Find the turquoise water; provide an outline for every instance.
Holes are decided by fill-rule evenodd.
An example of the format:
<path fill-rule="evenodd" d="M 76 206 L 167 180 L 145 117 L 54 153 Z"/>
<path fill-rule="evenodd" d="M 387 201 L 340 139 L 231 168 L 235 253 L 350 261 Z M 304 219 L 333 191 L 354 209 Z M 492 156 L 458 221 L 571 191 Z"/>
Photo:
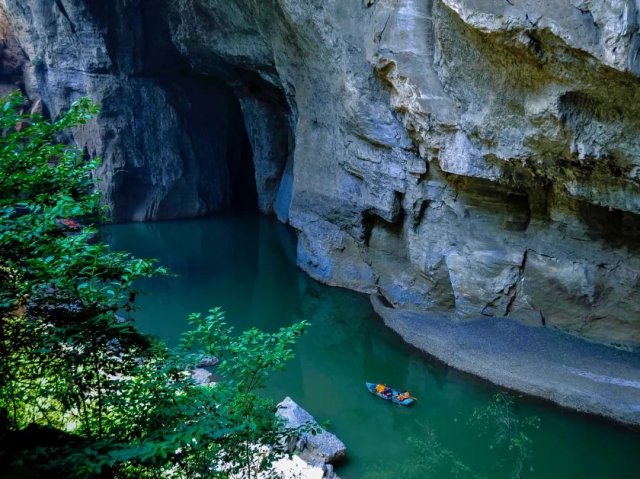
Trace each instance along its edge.
<path fill-rule="evenodd" d="M 140 286 L 147 294 L 142 296 L 135 316 L 141 328 L 174 344 L 186 325 L 187 313 L 221 306 L 226 310 L 228 322 L 239 328 L 255 326 L 271 331 L 304 318 L 313 324 L 296 347 L 297 355 L 284 373 L 274 375 L 268 393 L 278 400 L 289 395 L 321 421 L 330 420 L 332 431 L 348 445 L 348 460 L 337 469 L 343 478 L 436 478 L 471 477 L 510 478 L 521 463 L 520 478 L 640 478 L 640 434 L 601 420 L 566 411 L 530 398 L 514 397 L 511 423 L 504 417 L 472 421 L 474 411 L 486 410 L 501 389 L 447 367 L 406 345 L 375 316 L 366 296 L 317 283 L 295 267 L 295 239 L 289 229 L 272 219 L 258 216 L 234 216 L 172 222 L 116 225 L 103 228 L 107 239 L 116 248 L 130 251 L 139 256 L 156 257 L 179 277 L 154 279 Z M 414 408 L 395 407 L 367 393 L 364 381 L 382 381 L 400 388 L 407 387 L 419 400 Z M 525 459 L 493 439 L 501 424 L 517 424 L 531 442 Z M 524 427 L 530 417 L 539 418 L 538 430 Z M 515 439 L 512 428 L 507 438 Z"/>

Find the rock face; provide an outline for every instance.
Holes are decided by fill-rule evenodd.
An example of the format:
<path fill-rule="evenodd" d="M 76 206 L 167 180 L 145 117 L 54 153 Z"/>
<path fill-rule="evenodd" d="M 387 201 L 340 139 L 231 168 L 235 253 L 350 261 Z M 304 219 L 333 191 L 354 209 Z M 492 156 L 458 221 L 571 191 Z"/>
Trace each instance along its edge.
<path fill-rule="evenodd" d="M 23 78 L 22 74 L 26 57 L 21 50 L 13 31 L 13 29 L 6 18 L 0 18 L 0 95 L 4 95 L 9 93 L 14 90 L 24 88 Z"/>
<path fill-rule="evenodd" d="M 111 207 L 115 220 L 141 220 L 196 216 L 247 202 L 255 205 L 255 188 L 243 191 L 246 186 L 254 184 L 251 150 L 238 102 L 229 88 L 219 81 L 190 69 L 171 43 L 162 14 L 162 8 L 154 8 L 151 2 L 103 2 L 18 0 L 0 3 L 3 21 L 11 26 L 23 53 L 28 60 L 24 65 L 25 90 L 32 101 L 43 103 L 45 111 L 55 116 L 78 97 L 88 96 L 102 104 L 102 112 L 96 122 L 74 133 L 74 140 L 90 154 L 102 157 L 104 162 L 99 174 L 107 202 Z"/>
<path fill-rule="evenodd" d="M 298 262 L 309 274 L 326 283 L 383 295 L 393 306 L 421 311 L 454 311 L 458 317 L 507 316 L 531 324 L 554 326 L 601 342 L 640 347 L 640 37 L 640 15 L 635 0 L 602 1 L 580 0 L 279 0 L 180 0 L 91 2 L 87 0 L 0 0 L 0 9 L 26 56 L 25 90 L 54 114 L 79 95 L 90 95 L 104 104 L 99 120 L 74 135 L 78 144 L 105 159 L 101 173 L 108 201 L 118 221 L 192 216 L 218 210 L 255 195 L 260 209 L 290 223 L 299 233 Z"/>

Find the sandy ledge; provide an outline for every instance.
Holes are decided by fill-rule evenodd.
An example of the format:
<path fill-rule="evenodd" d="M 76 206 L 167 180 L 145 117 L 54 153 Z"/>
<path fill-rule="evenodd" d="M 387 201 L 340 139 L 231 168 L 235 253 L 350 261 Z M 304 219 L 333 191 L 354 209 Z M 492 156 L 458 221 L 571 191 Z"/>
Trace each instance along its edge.
<path fill-rule="evenodd" d="M 604 416 L 629 425 L 640 426 L 640 354 L 622 351 L 585 341 L 553 329 L 527 326 L 512 320 L 482 317 L 475 321 L 455 321 L 445 314 L 420 313 L 387 307 L 377 296 L 371 296 L 372 305 L 388 327 L 394 330 L 407 342 L 457 369 L 482 377 L 497 385 L 547 399 L 573 410 Z"/>

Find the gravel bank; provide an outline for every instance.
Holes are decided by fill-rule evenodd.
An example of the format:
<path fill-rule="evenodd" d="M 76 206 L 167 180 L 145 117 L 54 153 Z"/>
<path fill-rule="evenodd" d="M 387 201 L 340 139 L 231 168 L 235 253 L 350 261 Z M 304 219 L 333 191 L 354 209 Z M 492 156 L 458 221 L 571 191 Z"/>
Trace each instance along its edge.
<path fill-rule="evenodd" d="M 552 329 L 526 326 L 513 320 L 483 317 L 469 321 L 455 321 L 445 314 L 418 313 L 386 307 L 378 297 L 372 296 L 371 301 L 375 310 L 389 327 L 398 333 L 407 342 L 455 368 L 481 377 L 501 386 L 550 400 L 565 407 L 610 418 L 623 423 L 640 427 L 640 354 L 622 351 L 585 341 Z"/>

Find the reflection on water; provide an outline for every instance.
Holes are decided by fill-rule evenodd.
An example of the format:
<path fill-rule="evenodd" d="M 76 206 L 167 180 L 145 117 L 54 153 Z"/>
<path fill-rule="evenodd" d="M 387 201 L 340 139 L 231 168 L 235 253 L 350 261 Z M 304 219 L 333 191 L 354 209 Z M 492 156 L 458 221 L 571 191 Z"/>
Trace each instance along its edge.
<path fill-rule="evenodd" d="M 220 305 L 227 313 L 228 322 L 239 329 L 255 326 L 270 331 L 304 318 L 312 325 L 296 347 L 297 355 L 285 372 L 274 376 L 268 391 L 277 400 L 288 394 L 321 421 L 330 420 L 331 428 L 347 445 L 349 460 L 338 469 L 344 478 L 400 476 L 404 479 L 462 477 L 511 478 L 515 467 L 507 448 L 495 446 L 484 425 L 470 420 L 474 411 L 486 409 L 500 390 L 444 366 L 403 343 L 374 315 L 366 296 L 316 283 L 295 267 L 295 239 L 287 228 L 273 219 L 255 216 L 236 216 L 158 223 L 116 225 L 103 228 L 106 237 L 116 249 L 128 250 L 139 256 L 154 257 L 177 274 L 177 278 L 160 278 L 141 283 L 141 289 L 151 294 L 142 296 L 135 317 L 141 328 L 174 344 L 187 326 L 186 315 Z M 539 417 L 541 428 L 529 432 L 533 470 L 522 468 L 521 477 L 637 478 L 640 464 L 640 435 L 604 422 L 564 411 L 534 400 L 519 397 L 513 406 L 514 417 Z M 364 381 L 381 381 L 400 388 L 408 388 L 419 400 L 414 408 L 395 407 L 366 392 Z"/>

